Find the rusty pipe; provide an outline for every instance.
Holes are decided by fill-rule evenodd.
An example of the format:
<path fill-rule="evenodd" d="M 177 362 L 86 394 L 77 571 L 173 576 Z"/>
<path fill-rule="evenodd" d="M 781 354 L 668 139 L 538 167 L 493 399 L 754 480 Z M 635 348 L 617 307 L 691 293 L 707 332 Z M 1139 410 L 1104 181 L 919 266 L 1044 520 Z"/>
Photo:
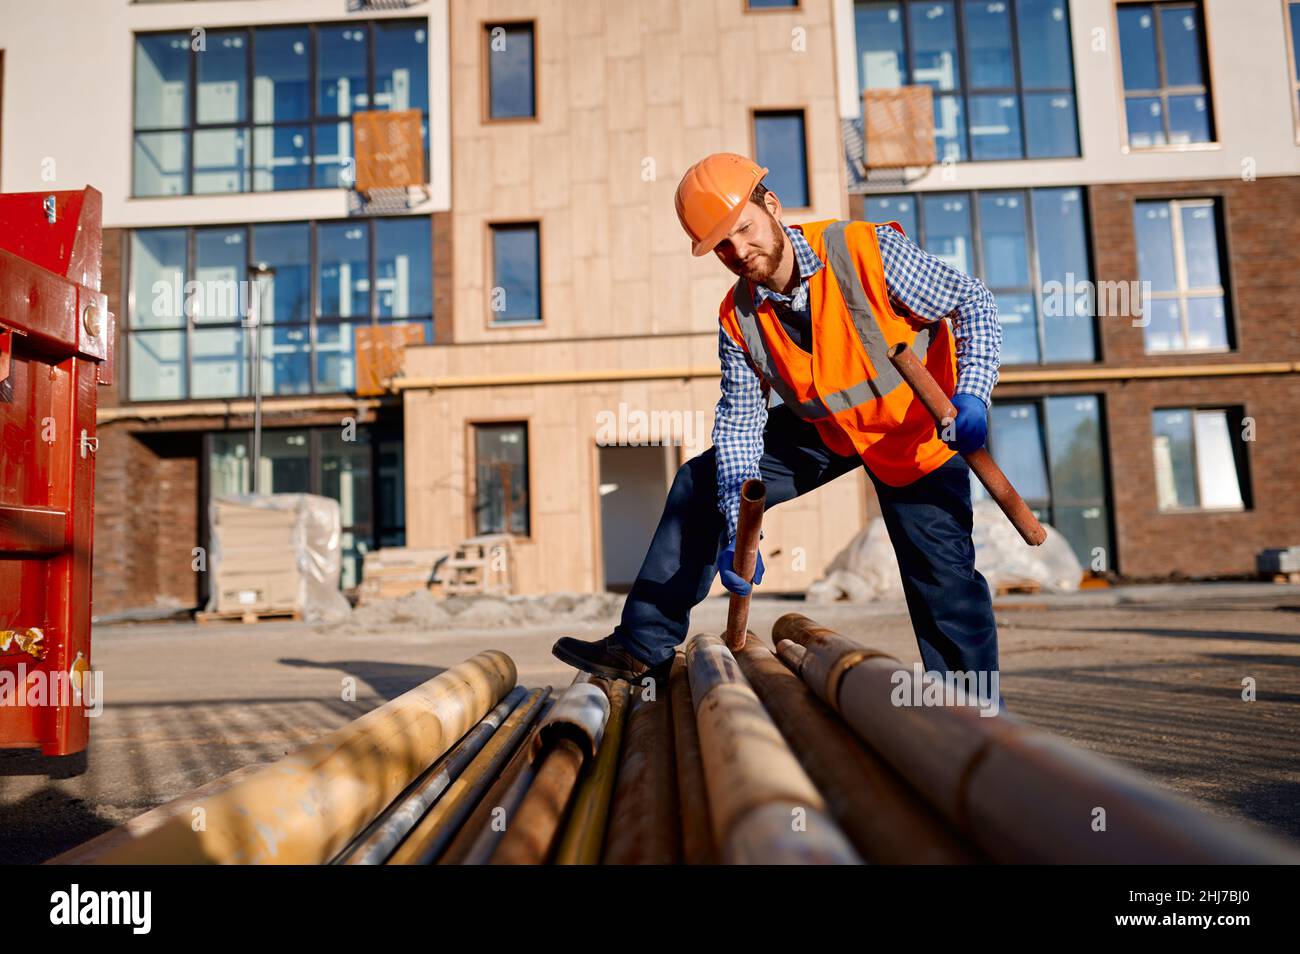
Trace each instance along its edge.
<path fill-rule="evenodd" d="M 776 654 L 780 661 L 795 674 L 799 674 L 804 660 L 807 655 L 807 650 L 801 645 L 789 639 L 782 639 L 776 643 Z"/>
<path fill-rule="evenodd" d="M 685 653 L 679 650 L 675 655 L 669 678 L 669 688 L 671 701 L 678 803 L 680 812 L 682 862 L 694 865 L 717 864 L 717 848 L 713 836 L 698 731 L 691 694 Z"/>
<path fill-rule="evenodd" d="M 800 863 L 856 864 L 862 861 L 829 814 L 824 801 L 739 669 L 736 659 L 720 637 L 698 634 L 687 645 L 686 654 L 714 832 L 724 863 L 796 864 Z"/>
<path fill-rule="evenodd" d="M 446 755 L 435 763 L 408 793 L 397 800 L 334 861 L 339 864 L 362 865 L 381 864 L 410 832 L 431 807 L 463 773 L 515 708 L 527 695 L 527 689 L 517 685 L 506 697 Z"/>
<path fill-rule="evenodd" d="M 756 639 L 735 656 L 743 673 L 813 782 L 824 796 L 830 812 L 865 860 L 889 864 L 960 864 L 976 862 L 976 856 L 960 843 L 952 829 L 877 755 L 867 749 L 837 715 L 814 696 L 805 682 Z"/>
<path fill-rule="evenodd" d="M 475 807 L 481 796 L 527 736 L 542 713 L 551 692 L 550 686 L 532 690 L 512 712 L 484 747 L 439 800 L 389 856 L 386 864 L 432 864 L 447 846 Z"/>
<path fill-rule="evenodd" d="M 1041 545 L 1046 539 L 1046 531 L 985 448 L 962 454 L 971 469 L 1026 542 L 1032 546 Z M 957 413 L 949 398 L 906 343 L 898 343 L 888 351 L 890 361 L 930 414 L 938 428 L 943 429 L 955 418 Z"/>
<path fill-rule="evenodd" d="M 1246 864 L 1300 862 L 1300 852 L 1251 830 L 1210 816 L 1191 804 L 1158 789 L 1147 778 L 1028 725 L 1005 713 L 986 718 L 974 705 L 944 705 L 944 692 L 892 657 L 857 647 L 861 657 L 846 666 L 827 660 L 810 670 L 807 659 L 802 669 L 805 680 L 867 744 L 892 765 L 935 809 L 989 858 L 1005 863 Z M 805 646 L 810 657 L 844 652 L 844 639 L 799 614 L 786 614 L 774 625 L 773 638 L 789 638 Z"/>
<path fill-rule="evenodd" d="M 617 772 L 629 697 L 629 684 L 622 679 L 607 685 L 609 701 L 609 716 L 592 769 L 582 781 L 575 798 L 570 820 L 556 854 L 555 863 L 565 865 L 592 865 L 599 864 L 606 830 Z"/>
<path fill-rule="evenodd" d="M 537 770 L 535 742 L 539 727 L 535 725 L 497 778 L 437 861 L 437 865 L 482 865 L 488 863 L 500 841 L 501 836 L 535 776 Z M 543 704 L 542 719 L 554 704 L 554 698 Z"/>
<path fill-rule="evenodd" d="M 604 689 L 584 673 L 579 675 L 542 720 L 533 739 L 534 759 L 538 767 L 535 776 L 522 796 L 491 856 L 490 864 L 543 864 L 549 858 L 573 797 L 581 771 L 599 749 L 610 710 L 609 700 Z"/>
<path fill-rule="evenodd" d="M 733 569 L 743 580 L 752 581 L 757 566 L 758 550 L 767 489 L 761 480 L 749 479 L 742 484 L 733 563 Z M 745 645 L 750 598 L 732 593 L 729 600 L 725 640 L 728 647 L 736 651 Z"/>
<path fill-rule="evenodd" d="M 566 735 L 555 738 L 539 756 L 541 761 L 535 778 L 525 794 L 490 860 L 492 865 L 543 865 L 549 856 L 554 839 L 564 819 L 586 757 L 583 747 L 576 738 Z"/>
<path fill-rule="evenodd" d="M 659 681 L 650 681 L 634 688 L 625 731 L 624 743 L 611 809 L 610 821 L 603 861 L 612 865 L 674 864 L 679 861 L 680 843 L 676 784 L 673 777 L 675 761 L 671 701 L 658 695 Z"/>

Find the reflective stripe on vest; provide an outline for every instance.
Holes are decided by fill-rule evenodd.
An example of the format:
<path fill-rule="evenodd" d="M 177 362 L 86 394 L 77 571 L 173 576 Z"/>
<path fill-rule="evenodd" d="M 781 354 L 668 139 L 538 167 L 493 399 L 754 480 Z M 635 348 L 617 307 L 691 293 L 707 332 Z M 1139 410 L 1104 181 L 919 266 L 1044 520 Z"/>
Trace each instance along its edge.
<path fill-rule="evenodd" d="M 809 420 L 817 420 L 888 395 L 903 382 L 888 356 L 888 344 L 872 310 L 843 233 L 848 222 L 836 222 L 825 229 L 823 234 L 829 266 L 839 287 L 859 339 L 875 371 L 874 375 L 845 389 L 806 401 L 799 401 L 793 390 L 776 372 L 766 343 L 761 333 L 748 281 L 742 278 L 736 284 L 733 299 L 738 324 L 755 365 L 784 401 L 798 415 Z M 932 337 L 932 327 L 928 323 L 916 336 L 911 347 L 923 361 Z"/>

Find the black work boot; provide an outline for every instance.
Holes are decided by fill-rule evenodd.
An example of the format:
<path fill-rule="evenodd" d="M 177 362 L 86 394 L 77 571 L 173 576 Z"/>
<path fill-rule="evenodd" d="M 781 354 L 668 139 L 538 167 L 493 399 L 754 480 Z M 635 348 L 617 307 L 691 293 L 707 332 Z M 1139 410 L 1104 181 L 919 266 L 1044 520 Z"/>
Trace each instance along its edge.
<path fill-rule="evenodd" d="M 609 679 L 620 679 L 630 682 L 636 682 L 646 675 L 659 679 L 666 676 L 671 661 L 651 668 L 635 657 L 617 643 L 611 635 L 598 640 L 585 641 L 570 637 L 563 637 L 557 640 L 552 649 L 553 655 L 564 663 L 586 672 Z"/>

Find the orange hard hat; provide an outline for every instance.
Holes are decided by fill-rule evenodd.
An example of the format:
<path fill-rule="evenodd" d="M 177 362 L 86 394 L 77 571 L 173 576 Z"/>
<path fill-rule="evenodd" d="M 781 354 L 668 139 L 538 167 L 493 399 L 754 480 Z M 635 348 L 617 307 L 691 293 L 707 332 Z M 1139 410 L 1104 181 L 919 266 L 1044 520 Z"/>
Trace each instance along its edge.
<path fill-rule="evenodd" d="M 731 232 L 754 188 L 769 171 L 746 157 L 732 153 L 716 153 L 706 157 L 689 168 L 677 187 L 675 203 L 680 222 L 693 241 L 692 252 L 696 257 L 707 254 Z"/>

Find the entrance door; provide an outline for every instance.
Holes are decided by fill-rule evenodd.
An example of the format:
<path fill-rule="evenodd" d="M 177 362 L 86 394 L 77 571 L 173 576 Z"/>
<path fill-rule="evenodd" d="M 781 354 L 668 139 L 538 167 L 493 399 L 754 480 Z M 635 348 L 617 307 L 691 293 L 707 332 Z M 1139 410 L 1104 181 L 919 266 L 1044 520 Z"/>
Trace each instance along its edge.
<path fill-rule="evenodd" d="M 666 493 L 675 467 L 675 448 L 670 446 L 600 446 L 599 451 L 599 488 L 601 515 L 602 553 L 605 589 L 616 592 L 627 592 L 635 579 L 663 510 Z"/>

